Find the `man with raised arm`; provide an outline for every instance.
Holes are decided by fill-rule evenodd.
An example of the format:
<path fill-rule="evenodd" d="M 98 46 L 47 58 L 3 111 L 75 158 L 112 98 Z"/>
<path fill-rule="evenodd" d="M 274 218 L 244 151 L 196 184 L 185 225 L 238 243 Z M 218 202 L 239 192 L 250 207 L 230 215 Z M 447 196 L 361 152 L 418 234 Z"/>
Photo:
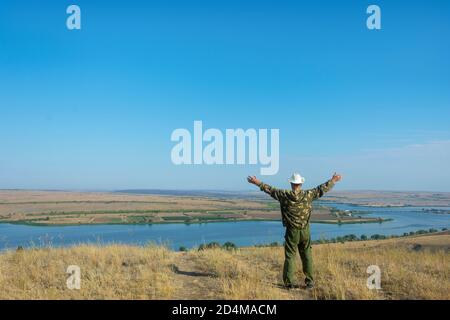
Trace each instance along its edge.
<path fill-rule="evenodd" d="M 302 185 L 305 180 L 300 174 L 294 173 L 289 180 L 291 186 L 291 190 L 285 190 L 277 189 L 261 181 L 254 176 L 249 176 L 247 179 L 249 183 L 259 186 L 261 190 L 268 194 L 280 203 L 283 226 L 286 226 L 285 241 L 285 259 L 283 271 L 283 281 L 288 289 L 299 287 L 294 284 L 295 258 L 297 250 L 299 251 L 305 277 L 305 282 L 306 288 L 310 289 L 314 288 L 313 266 L 311 248 L 310 225 L 309 225 L 312 208 L 312 201 L 321 197 L 333 187 L 335 183 L 341 180 L 341 175 L 334 173 L 331 179 L 313 189 L 302 190 Z"/>

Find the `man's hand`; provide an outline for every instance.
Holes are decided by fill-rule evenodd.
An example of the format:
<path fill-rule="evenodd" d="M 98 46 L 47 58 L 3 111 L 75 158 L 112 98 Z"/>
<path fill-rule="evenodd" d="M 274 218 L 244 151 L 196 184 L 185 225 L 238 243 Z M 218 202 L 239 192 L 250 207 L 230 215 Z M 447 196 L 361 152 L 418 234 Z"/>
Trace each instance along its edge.
<path fill-rule="evenodd" d="M 248 182 L 255 185 L 259 186 L 261 185 L 261 181 L 260 180 L 255 177 L 257 176 L 248 176 L 247 179 Z"/>
<path fill-rule="evenodd" d="M 339 182 L 342 178 L 343 177 L 339 174 L 338 174 L 335 172 L 331 179 L 334 183 Z"/>

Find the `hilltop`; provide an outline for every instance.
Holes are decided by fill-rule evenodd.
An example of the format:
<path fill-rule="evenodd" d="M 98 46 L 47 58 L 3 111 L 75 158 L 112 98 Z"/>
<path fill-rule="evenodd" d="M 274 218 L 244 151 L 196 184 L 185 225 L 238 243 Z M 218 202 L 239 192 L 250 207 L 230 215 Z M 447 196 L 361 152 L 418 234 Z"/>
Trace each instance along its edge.
<path fill-rule="evenodd" d="M 99 246 L 84 245 L 68 248 L 49 248 L 8 251 L 0 254 L 0 299 L 450 299 L 450 233 L 437 234 L 376 241 L 364 241 L 315 245 L 313 249 L 317 275 L 317 288 L 313 291 L 306 291 L 302 289 L 287 291 L 280 286 L 283 251 L 282 247 L 243 248 L 235 250 L 215 249 L 174 252 L 159 246 L 137 247 L 121 245 Z M 381 291 L 366 289 L 367 269 L 368 265 L 378 265 L 382 271 Z M 67 275 L 66 270 L 69 265 L 78 265 L 81 269 L 81 290 L 69 290 L 66 286 Z"/>

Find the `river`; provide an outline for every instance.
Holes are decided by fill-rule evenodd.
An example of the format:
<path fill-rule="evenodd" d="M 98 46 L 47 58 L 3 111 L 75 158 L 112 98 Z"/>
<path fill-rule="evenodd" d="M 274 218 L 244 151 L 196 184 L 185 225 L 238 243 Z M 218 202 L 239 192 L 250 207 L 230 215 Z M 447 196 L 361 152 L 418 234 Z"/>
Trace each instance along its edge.
<path fill-rule="evenodd" d="M 150 243 L 165 244 L 176 250 L 181 246 L 191 248 L 201 244 L 215 241 L 222 243 L 229 241 L 239 246 L 249 246 L 274 242 L 283 243 L 284 229 L 279 221 L 242 221 L 240 222 L 222 222 L 198 224 L 113 225 L 50 226 L 34 226 L 4 223 L 0 223 L 0 250 L 15 248 L 19 246 L 27 247 L 54 246 L 66 246 L 85 243 L 103 244 L 116 243 L 143 245 Z M 446 228 L 450 229 L 450 215 L 424 212 L 422 207 L 398 207 L 392 208 L 362 207 L 335 203 L 330 205 L 339 209 L 365 211 L 370 216 L 394 219 L 383 223 L 345 224 L 340 225 L 311 223 L 312 239 L 332 238 L 349 234 L 370 236 L 374 234 L 391 235 L 401 235 L 406 232 L 433 228 L 439 230 Z M 437 208 L 448 210 L 449 206 Z"/>

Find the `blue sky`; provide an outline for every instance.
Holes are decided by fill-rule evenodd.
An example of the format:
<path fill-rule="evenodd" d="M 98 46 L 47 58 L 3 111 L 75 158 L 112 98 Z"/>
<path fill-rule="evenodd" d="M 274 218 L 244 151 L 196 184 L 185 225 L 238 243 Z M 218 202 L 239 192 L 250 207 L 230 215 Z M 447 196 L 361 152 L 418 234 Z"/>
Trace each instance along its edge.
<path fill-rule="evenodd" d="M 259 174 L 259 166 L 174 166 L 170 159 L 172 131 L 177 128 L 192 128 L 194 120 L 202 120 L 205 128 L 280 128 L 280 171 L 276 176 L 264 177 L 264 181 L 287 187 L 286 178 L 295 170 L 307 178 L 306 188 L 322 182 L 335 171 L 343 172 L 345 178 L 338 189 L 366 189 L 450 191 L 450 3 L 446 1 L 185 1 L 18 1 L 0 2 L 0 188 L 85 189 L 161 188 L 180 189 L 252 189 L 244 181 L 246 174 Z M 66 7 L 71 4 L 79 4 L 82 14 L 82 30 L 70 31 L 66 28 Z M 366 28 L 366 9 L 369 4 L 380 5 L 382 13 L 382 30 L 371 31 Z"/>

